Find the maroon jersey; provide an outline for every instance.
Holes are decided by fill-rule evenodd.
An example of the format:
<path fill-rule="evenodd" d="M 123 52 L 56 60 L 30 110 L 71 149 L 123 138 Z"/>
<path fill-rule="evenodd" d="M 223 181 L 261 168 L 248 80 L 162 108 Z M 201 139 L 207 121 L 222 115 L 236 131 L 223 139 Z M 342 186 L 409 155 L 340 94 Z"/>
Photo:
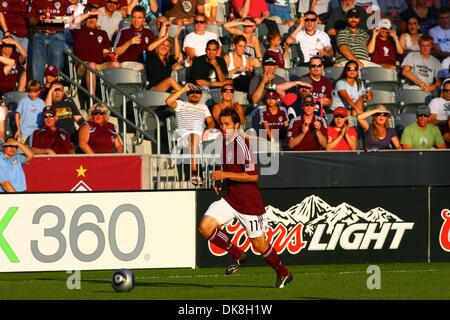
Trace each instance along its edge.
<path fill-rule="evenodd" d="M 271 55 L 276 61 L 278 67 L 280 68 L 284 68 L 285 66 L 285 64 L 283 54 L 283 50 L 279 47 L 275 50 L 269 48 L 265 53 L 264 55 Z"/>
<path fill-rule="evenodd" d="M 15 64 L 11 70 L 6 76 L 3 71 L 5 66 L 4 64 L 0 62 L 0 93 L 4 93 L 10 91 L 15 91 L 16 89 L 16 85 L 18 78 L 18 69 L 19 63 L 18 54 L 15 51 L 10 58 L 15 60 Z"/>
<path fill-rule="evenodd" d="M 267 108 L 267 110 L 263 112 L 263 116 L 262 117 L 264 122 L 267 122 L 270 129 L 276 129 L 281 130 L 284 128 L 284 124 L 287 120 L 288 122 L 287 113 L 285 109 L 286 108 L 279 108 L 281 107 L 277 108 L 277 112 L 273 115 Z"/>
<path fill-rule="evenodd" d="M 144 62 L 142 58 L 143 53 L 148 47 L 154 41 L 155 37 L 152 31 L 148 29 L 144 28 L 139 31 L 135 30 L 132 26 L 130 27 L 121 29 L 117 34 L 115 42 L 114 47 L 119 47 L 129 40 L 135 36 L 140 35 L 141 37 L 141 43 L 138 45 L 131 45 L 123 54 L 119 56 L 118 61 L 120 62 L 129 61 Z"/>
<path fill-rule="evenodd" d="M 371 61 L 378 64 L 386 64 L 395 66 L 397 58 L 397 52 L 395 44 L 392 39 L 383 40 L 377 37 L 375 45 L 375 49 L 371 56 Z"/>
<path fill-rule="evenodd" d="M 320 98 L 325 97 L 332 100 L 333 85 L 331 81 L 327 78 L 323 76 L 317 81 L 311 78 L 310 75 L 306 75 L 302 77 L 301 76 L 300 81 L 308 81 L 303 78 L 309 79 L 312 83 L 313 88 L 312 89 L 311 94 L 315 99 L 316 104 L 315 109 L 315 113 L 317 116 L 324 117 L 325 113 L 324 109 L 320 101 Z"/>
<path fill-rule="evenodd" d="M 110 41 L 108 36 L 106 32 L 100 29 L 94 28 L 94 29 L 83 26 L 81 29 L 77 29 L 71 30 L 74 40 L 74 45 L 75 55 L 79 57 L 81 60 L 86 61 L 93 62 L 97 64 L 102 64 L 105 60 L 103 53 L 103 49 L 109 49 L 110 45 Z"/>
<path fill-rule="evenodd" d="M 62 129 L 56 128 L 55 132 L 49 129 L 41 129 L 33 131 L 32 142 L 32 147 L 41 148 L 45 149 L 48 148 L 52 149 L 56 154 L 68 154 L 73 148 L 70 136 L 67 132 Z"/>
<path fill-rule="evenodd" d="M 320 119 L 315 118 L 310 125 L 309 129 L 301 142 L 291 150 L 298 151 L 308 151 L 321 150 L 321 147 L 318 141 L 317 135 L 313 126 L 313 122 L 316 120 L 321 121 Z M 289 129 L 288 135 L 288 139 L 296 137 L 302 132 L 302 128 L 304 121 L 303 117 L 297 117 L 292 120 L 291 125 Z M 322 122 L 320 130 L 323 135 L 327 138 L 327 131 Z"/>
<path fill-rule="evenodd" d="M 112 123 L 108 122 L 101 126 L 96 124 L 92 121 L 87 121 L 90 128 L 89 140 L 88 143 L 92 150 L 96 153 L 114 153 L 115 140 L 118 134 L 116 127 Z"/>
<path fill-rule="evenodd" d="M 28 36 L 28 31 L 26 18 L 30 0 L 0 0 L 0 10 L 4 15 L 6 23 L 8 27 L 8 31 L 13 34 L 17 36 L 22 38 Z"/>
<path fill-rule="evenodd" d="M 32 0 L 28 16 L 31 17 L 35 17 L 46 16 L 46 13 L 49 12 L 51 18 L 58 17 L 62 17 L 66 15 L 67 10 L 71 4 L 68 0 Z M 38 22 L 34 29 L 49 30 L 64 30 L 64 22 L 61 20 L 61 24 L 57 23 L 52 23 Z"/>
<path fill-rule="evenodd" d="M 226 182 L 227 194 L 223 197 L 234 209 L 243 214 L 252 215 L 261 215 L 265 213 L 265 208 L 257 183 L 253 182 L 241 182 L 228 179 Z M 245 172 L 250 175 L 258 175 L 257 167 L 252 152 L 251 152 L 248 139 L 243 137 L 239 132 L 231 141 L 223 141 L 222 160 L 222 169 L 227 172 L 240 173 Z"/>

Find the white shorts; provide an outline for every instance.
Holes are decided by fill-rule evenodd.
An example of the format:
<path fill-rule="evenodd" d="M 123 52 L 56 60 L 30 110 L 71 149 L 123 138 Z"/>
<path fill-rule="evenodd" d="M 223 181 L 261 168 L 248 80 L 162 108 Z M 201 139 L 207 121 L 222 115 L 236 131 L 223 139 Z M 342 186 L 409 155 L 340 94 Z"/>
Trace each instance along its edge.
<path fill-rule="evenodd" d="M 212 203 L 204 215 L 212 217 L 217 220 L 219 224 L 223 225 L 227 225 L 231 223 L 235 217 L 237 218 L 247 231 L 249 238 L 255 238 L 259 237 L 265 233 L 268 229 L 268 217 L 266 213 L 259 215 L 251 215 L 243 214 L 235 210 L 225 199 L 221 198 L 221 199 Z"/>

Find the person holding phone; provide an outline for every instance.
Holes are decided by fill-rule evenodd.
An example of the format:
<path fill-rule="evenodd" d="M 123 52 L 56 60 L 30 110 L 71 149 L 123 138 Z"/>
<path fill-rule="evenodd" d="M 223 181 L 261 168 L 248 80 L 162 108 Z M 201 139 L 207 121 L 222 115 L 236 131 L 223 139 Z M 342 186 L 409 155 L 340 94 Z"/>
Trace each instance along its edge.
<path fill-rule="evenodd" d="M 326 147 L 326 151 L 347 150 L 356 150 L 358 143 L 358 136 L 357 132 L 354 127 L 349 124 L 348 117 L 349 113 L 348 110 L 343 107 L 337 107 L 333 112 L 333 116 L 334 118 L 330 124 L 327 128 L 327 132 L 328 140 Z"/>

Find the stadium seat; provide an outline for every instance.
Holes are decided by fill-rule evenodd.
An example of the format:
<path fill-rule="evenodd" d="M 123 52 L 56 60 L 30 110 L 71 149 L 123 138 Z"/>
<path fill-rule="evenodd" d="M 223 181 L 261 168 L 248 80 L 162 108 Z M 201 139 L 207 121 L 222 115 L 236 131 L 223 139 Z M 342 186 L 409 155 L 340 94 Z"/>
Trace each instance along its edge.
<path fill-rule="evenodd" d="M 398 103 L 396 97 L 395 92 L 390 91 L 376 90 L 372 90 L 373 95 L 373 99 L 367 102 L 366 104 L 366 108 L 370 108 L 375 106 L 376 105 L 381 104 L 388 108 L 392 113 L 393 114 L 399 113 L 398 112 Z"/>
<path fill-rule="evenodd" d="M 3 94 L 3 98 L 6 106 L 7 106 L 9 111 L 6 116 L 5 123 L 6 127 L 5 130 L 6 136 L 10 136 L 14 134 L 17 130 L 15 122 L 15 112 L 17 108 L 18 104 L 22 98 L 26 97 L 28 94 L 27 92 L 11 91 Z"/>
<path fill-rule="evenodd" d="M 340 77 L 343 71 L 344 67 L 327 67 L 324 72 L 325 76 L 334 82 Z"/>
<path fill-rule="evenodd" d="M 298 44 L 293 44 L 289 46 L 289 59 L 288 63 L 290 63 L 289 67 L 295 67 L 302 63 L 304 60 L 304 58 L 301 50 Z"/>
<path fill-rule="evenodd" d="M 278 68 L 278 67 L 276 68 L 274 73 L 279 76 L 285 79 L 285 81 L 289 81 L 289 72 L 288 70 L 283 68 Z"/>
<path fill-rule="evenodd" d="M 408 125 L 417 121 L 416 114 L 408 113 L 400 113 L 396 115 L 395 116 L 395 128 L 397 132 L 397 134 L 400 140 L 403 131 L 405 127 L 409 126 Z"/>
<path fill-rule="evenodd" d="M 237 102 L 241 104 L 242 105 L 247 105 L 249 104 L 247 92 L 239 91 L 235 91 L 233 97 L 233 102 Z"/>
<path fill-rule="evenodd" d="M 282 39 L 288 35 L 289 33 L 290 26 L 283 24 L 279 24 L 277 25 L 280 32 L 281 36 Z"/>
<path fill-rule="evenodd" d="M 368 67 L 360 69 L 361 78 L 365 83 L 366 87 L 370 86 L 372 89 L 377 90 L 395 91 L 399 88 L 399 83 L 397 74 L 396 70 L 392 69 L 383 68 L 375 67 Z"/>
<path fill-rule="evenodd" d="M 172 71 L 172 77 L 179 83 L 183 85 L 186 84 L 187 80 L 186 71 L 188 70 L 185 68 L 180 69 L 175 71 Z"/>
<path fill-rule="evenodd" d="M 309 73 L 309 67 L 305 66 L 301 66 L 297 67 L 293 67 L 288 70 L 289 76 L 289 80 L 292 81 L 298 80 L 300 77 L 304 75 Z"/>
<path fill-rule="evenodd" d="M 220 25 L 214 24 L 209 23 L 206 28 L 206 32 L 207 31 L 211 32 L 221 37 L 223 36 L 222 31 L 222 27 Z"/>
<path fill-rule="evenodd" d="M 262 23 L 257 26 L 256 31 L 255 29 L 258 38 L 266 38 L 267 35 L 269 31 L 265 23 Z"/>
<path fill-rule="evenodd" d="M 428 104 L 430 98 L 429 94 L 423 91 L 419 90 L 412 90 L 402 89 L 404 90 L 399 90 L 397 93 L 397 102 L 399 103 L 400 107 L 400 112 L 402 113 L 405 108 L 409 108 L 420 105 L 427 104 Z"/>
<path fill-rule="evenodd" d="M 179 28 L 183 29 L 186 27 L 182 26 L 176 25 L 171 24 L 169 27 L 169 36 L 170 38 L 174 38 L 178 29 Z"/>

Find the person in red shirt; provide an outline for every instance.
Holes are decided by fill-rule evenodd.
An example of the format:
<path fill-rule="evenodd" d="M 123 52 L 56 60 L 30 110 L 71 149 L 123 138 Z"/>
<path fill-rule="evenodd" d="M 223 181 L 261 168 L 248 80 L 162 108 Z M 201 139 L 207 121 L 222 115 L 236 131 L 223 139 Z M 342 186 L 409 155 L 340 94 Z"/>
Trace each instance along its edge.
<path fill-rule="evenodd" d="M 53 106 L 46 106 L 43 110 L 43 128 L 34 131 L 30 142 L 31 148 L 34 154 L 75 154 L 75 152 L 71 140 L 70 134 L 63 129 L 58 128 L 56 125 L 57 118 L 56 111 Z"/>
<path fill-rule="evenodd" d="M 215 190 L 218 195 L 222 188 L 220 182 L 224 180 L 227 192 L 220 200 L 216 201 L 208 208 L 199 225 L 199 231 L 201 235 L 215 245 L 227 251 L 231 256 L 234 262 L 225 271 L 226 275 L 234 274 L 242 263 L 247 259 L 247 255 L 234 245 L 219 226 L 228 224 L 237 218 L 246 230 L 254 248 L 276 272 L 277 276 L 275 287 L 282 288 L 294 278 L 278 257 L 277 253 L 265 238 L 265 233 L 268 229 L 268 218 L 257 183 L 259 177 L 257 167 L 247 139 L 240 130 L 240 116 L 235 110 L 228 108 L 221 111 L 219 118 L 223 134 L 222 155 L 222 170 L 212 171 L 212 178 L 216 181 Z"/>
<path fill-rule="evenodd" d="M 16 91 L 18 79 L 22 64 L 26 61 L 27 54 L 26 50 L 22 47 L 18 41 L 11 37 L 6 37 L 0 40 L 0 55 L 3 58 L 0 62 L 0 70 L 3 72 L 0 72 L 0 94 L 10 91 Z M 13 64 L 10 66 L 10 60 L 13 60 Z M 19 88 L 22 89 L 23 92 L 23 88 Z"/>
<path fill-rule="evenodd" d="M 241 18 L 250 17 L 254 18 L 257 25 L 258 25 L 265 19 L 270 17 L 270 13 L 269 8 L 265 0 L 231 0 L 231 11 L 236 18 Z"/>
<path fill-rule="evenodd" d="M 303 112 L 302 116 L 292 119 L 290 125 L 289 131 L 287 136 L 288 140 L 288 146 L 294 151 L 308 151 L 321 150 L 321 148 L 325 148 L 327 143 L 327 132 L 324 126 L 324 122 L 322 118 L 315 116 L 314 112 L 315 104 L 315 100 L 313 96 L 309 95 L 303 98 L 302 107 Z"/>
<path fill-rule="evenodd" d="M 279 96 L 276 91 L 271 90 L 267 90 L 265 94 L 265 102 L 267 109 L 263 112 L 262 117 L 262 124 L 267 134 L 269 140 L 277 142 L 284 140 L 289 124 L 287 116 L 287 112 L 284 107 L 280 108 L 278 105 Z M 275 130 L 278 133 L 274 134 Z"/>
<path fill-rule="evenodd" d="M 374 29 L 372 36 L 367 46 L 369 54 L 371 54 L 371 61 L 380 65 L 385 68 L 396 69 L 396 64 L 398 55 L 402 55 L 404 51 L 402 46 L 399 41 L 399 39 L 395 30 L 391 30 L 391 23 L 389 19 L 385 18 L 380 20 L 379 24 L 379 28 Z"/>
<path fill-rule="evenodd" d="M 326 146 L 326 151 L 343 150 L 356 150 L 358 143 L 358 136 L 357 132 L 354 127 L 350 126 L 348 119 L 348 110 L 343 107 L 337 107 L 333 112 L 334 119 L 327 128 L 328 142 Z"/>

